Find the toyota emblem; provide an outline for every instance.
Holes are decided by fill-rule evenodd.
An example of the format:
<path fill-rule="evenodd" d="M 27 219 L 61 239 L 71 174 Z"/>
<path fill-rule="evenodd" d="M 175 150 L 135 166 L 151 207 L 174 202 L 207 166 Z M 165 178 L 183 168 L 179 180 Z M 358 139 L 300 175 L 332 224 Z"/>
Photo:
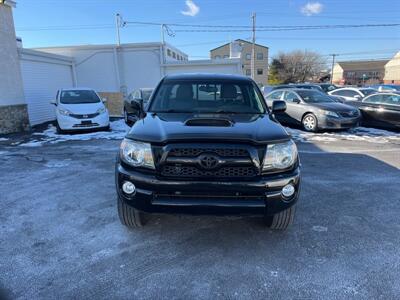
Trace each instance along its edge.
<path fill-rule="evenodd" d="M 209 154 L 204 154 L 199 157 L 200 161 L 199 161 L 201 166 L 205 169 L 212 169 L 216 168 L 219 163 L 219 159 L 215 155 Z"/>

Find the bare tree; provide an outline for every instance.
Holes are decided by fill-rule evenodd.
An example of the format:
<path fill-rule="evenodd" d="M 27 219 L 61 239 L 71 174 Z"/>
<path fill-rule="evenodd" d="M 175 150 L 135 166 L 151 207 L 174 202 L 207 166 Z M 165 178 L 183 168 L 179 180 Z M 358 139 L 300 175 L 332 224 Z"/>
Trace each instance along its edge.
<path fill-rule="evenodd" d="M 271 76 L 274 80 L 283 83 L 294 83 L 314 80 L 321 72 L 323 70 L 327 68 L 326 60 L 319 54 L 315 52 L 309 51 L 296 50 L 288 53 L 280 53 L 274 57 L 270 66 Z"/>

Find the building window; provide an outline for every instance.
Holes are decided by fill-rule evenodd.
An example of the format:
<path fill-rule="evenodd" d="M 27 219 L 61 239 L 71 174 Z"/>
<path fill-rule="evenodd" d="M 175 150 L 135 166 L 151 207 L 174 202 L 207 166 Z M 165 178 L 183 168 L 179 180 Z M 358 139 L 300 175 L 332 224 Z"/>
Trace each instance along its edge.
<path fill-rule="evenodd" d="M 171 50 L 169 49 L 167 49 L 167 55 L 170 56 L 171 56 Z"/>
<path fill-rule="evenodd" d="M 246 60 L 251 60 L 251 55 L 252 54 L 248 53 L 246 55 Z"/>
<path fill-rule="evenodd" d="M 221 59 L 221 56 L 220 55 L 216 55 L 215 58 L 216 59 Z"/>
<path fill-rule="evenodd" d="M 172 56 L 175 60 L 176 57 L 176 53 L 174 52 L 172 52 Z"/>
<path fill-rule="evenodd" d="M 257 69 L 257 75 L 263 75 L 263 69 Z"/>
<path fill-rule="evenodd" d="M 228 59 L 229 57 L 229 55 L 224 55 L 223 57 L 224 59 Z"/>
<path fill-rule="evenodd" d="M 263 60 L 263 53 L 257 53 L 257 60 Z"/>
<path fill-rule="evenodd" d="M 251 75 L 251 70 L 250 69 L 246 69 L 246 75 L 249 76 Z"/>

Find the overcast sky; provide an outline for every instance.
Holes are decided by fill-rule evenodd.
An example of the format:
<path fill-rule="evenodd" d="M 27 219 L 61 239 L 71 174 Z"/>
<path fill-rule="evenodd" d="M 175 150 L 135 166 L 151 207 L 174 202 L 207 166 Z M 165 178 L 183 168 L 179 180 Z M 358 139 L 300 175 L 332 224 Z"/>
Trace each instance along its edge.
<path fill-rule="evenodd" d="M 251 12 L 257 12 L 257 26 L 279 26 L 312 25 L 400 23 L 400 0 L 321 0 L 316 1 L 282 0 L 150 0 L 143 1 L 133 0 L 17 0 L 17 8 L 13 11 L 18 36 L 22 37 L 25 47 L 115 43 L 114 13 L 121 13 L 125 21 L 133 21 L 213 25 L 251 25 Z M 344 54 L 338 59 L 390 58 L 400 47 L 400 27 L 383 28 L 360 28 L 296 31 L 257 32 L 257 42 L 270 47 L 270 56 L 280 51 L 299 49 L 313 50 L 325 54 L 335 53 Z M 210 49 L 236 38 L 249 39 L 252 32 L 175 32 L 175 37 L 167 37 L 167 41 L 189 54 L 192 59 L 208 58 Z M 136 25 L 129 24 L 120 30 L 122 43 L 160 41 L 160 26 Z M 176 30 L 183 29 L 171 27 Z"/>

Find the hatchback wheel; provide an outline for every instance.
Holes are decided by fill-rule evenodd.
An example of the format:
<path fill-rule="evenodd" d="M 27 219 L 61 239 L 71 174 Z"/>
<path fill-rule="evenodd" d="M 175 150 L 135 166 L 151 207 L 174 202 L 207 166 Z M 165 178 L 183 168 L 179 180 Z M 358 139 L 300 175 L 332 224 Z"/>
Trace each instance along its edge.
<path fill-rule="evenodd" d="M 310 114 L 305 115 L 302 121 L 302 123 L 304 130 L 311 132 L 313 132 L 317 131 L 318 125 L 318 123 L 317 119 L 314 115 L 310 113 Z"/>
<path fill-rule="evenodd" d="M 63 134 L 64 132 L 60 127 L 58 121 L 56 121 L 56 128 L 57 134 Z"/>

